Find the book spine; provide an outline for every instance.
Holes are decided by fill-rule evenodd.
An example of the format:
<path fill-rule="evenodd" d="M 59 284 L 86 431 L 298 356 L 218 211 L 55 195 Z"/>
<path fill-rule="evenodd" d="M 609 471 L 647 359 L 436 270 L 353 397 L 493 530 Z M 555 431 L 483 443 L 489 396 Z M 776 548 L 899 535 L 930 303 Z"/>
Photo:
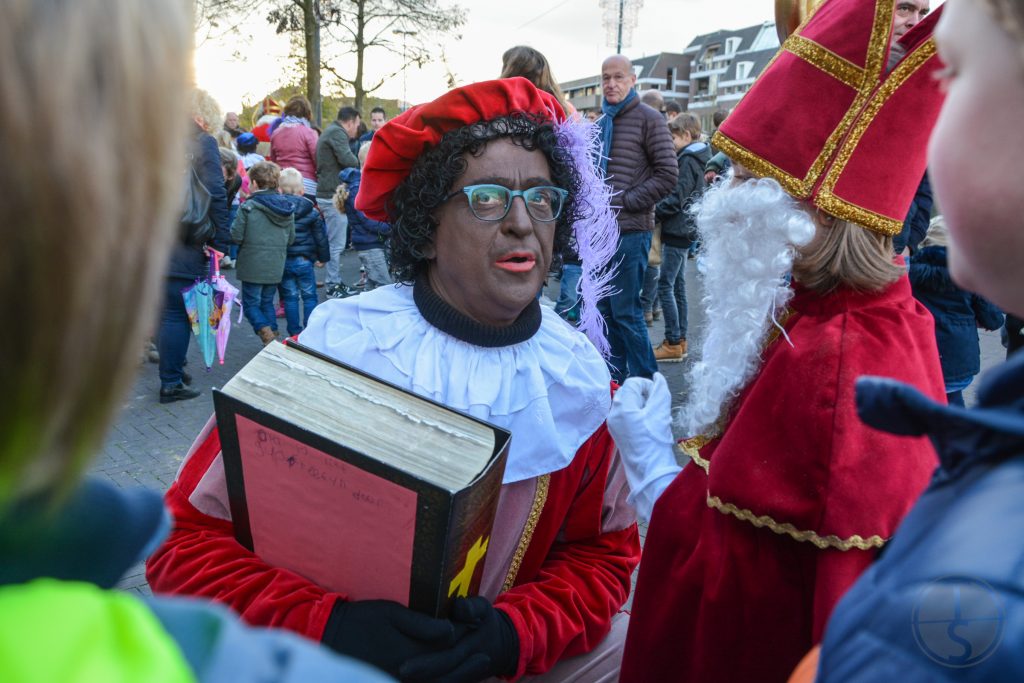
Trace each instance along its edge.
<path fill-rule="evenodd" d="M 501 487 L 501 481 L 504 470 L 502 455 L 501 463 L 494 464 L 469 488 L 458 493 L 453 502 L 448 534 L 444 542 L 445 553 L 441 578 L 438 613 L 446 617 L 454 598 L 478 595 L 485 565 Z"/>

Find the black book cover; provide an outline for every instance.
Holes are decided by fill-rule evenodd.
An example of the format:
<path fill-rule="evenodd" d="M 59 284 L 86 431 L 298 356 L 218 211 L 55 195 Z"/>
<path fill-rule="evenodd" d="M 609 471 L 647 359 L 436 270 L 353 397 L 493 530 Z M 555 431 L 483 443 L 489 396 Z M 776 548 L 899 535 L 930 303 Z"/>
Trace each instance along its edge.
<path fill-rule="evenodd" d="M 493 431 L 495 443 L 491 460 L 470 485 L 454 493 L 309 430 L 220 391 L 213 392 L 235 535 L 241 545 L 263 556 L 254 543 L 254 515 L 272 522 L 256 525 L 256 537 L 281 541 L 276 562 L 267 561 L 304 575 L 315 582 L 355 599 L 391 597 L 420 612 L 445 617 L 453 598 L 478 592 L 502 480 L 510 435 L 507 431 L 441 405 L 447 411 L 459 414 Z M 357 499 L 363 504 L 354 514 L 361 514 L 375 502 L 373 487 L 353 486 L 352 481 L 367 483 L 367 477 L 384 479 L 415 495 L 415 528 L 412 534 L 411 565 L 403 567 L 409 558 L 372 561 L 365 558 L 401 545 L 406 532 L 399 526 L 388 528 L 392 520 L 386 509 L 367 518 L 376 531 L 369 537 L 334 528 L 357 523 L 347 514 L 342 521 L 321 518 L 331 513 L 325 510 L 299 510 L 305 502 L 302 490 Z M 349 580 L 363 585 L 396 573 L 403 583 L 408 576 L 408 601 L 389 595 L 358 594 L 345 588 Z M 440 405 L 301 345 L 291 343 L 287 346 L 401 392 L 413 401 Z M 297 500 L 280 499 L 251 505 L 247 497 L 247 484 L 250 491 L 293 487 Z M 343 553 L 343 561 L 325 568 L 321 552 Z M 279 518 L 302 513 L 285 528 Z M 331 575 L 329 580 L 308 575 L 326 572 Z M 310 561 L 317 569 L 303 572 Z M 324 455 L 339 462 L 324 462 Z"/>

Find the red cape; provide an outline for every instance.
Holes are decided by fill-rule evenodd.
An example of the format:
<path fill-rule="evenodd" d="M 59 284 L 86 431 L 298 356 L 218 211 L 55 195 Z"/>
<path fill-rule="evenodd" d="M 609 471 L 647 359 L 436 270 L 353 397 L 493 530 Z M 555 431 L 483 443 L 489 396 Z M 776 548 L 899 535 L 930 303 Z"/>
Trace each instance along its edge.
<path fill-rule="evenodd" d="M 639 576 L 621 676 L 623 683 L 659 681 L 785 681 L 802 656 L 819 640 L 833 605 L 871 561 L 926 485 L 938 460 L 926 439 L 896 437 L 866 428 L 855 415 L 854 382 L 860 375 L 879 375 L 909 382 L 940 401 L 945 393 L 930 313 L 912 298 L 906 276 L 879 295 L 841 291 L 823 298 L 799 288 L 785 329 L 792 345 L 781 336 L 766 349 L 763 369 L 737 400 L 723 434 L 704 445 L 659 500 L 654 509 Z"/>

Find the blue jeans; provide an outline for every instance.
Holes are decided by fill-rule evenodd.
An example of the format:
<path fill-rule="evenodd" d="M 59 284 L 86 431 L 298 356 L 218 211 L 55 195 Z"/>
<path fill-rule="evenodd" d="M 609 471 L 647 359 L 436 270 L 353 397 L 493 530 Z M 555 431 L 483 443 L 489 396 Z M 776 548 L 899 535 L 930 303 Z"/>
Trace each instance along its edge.
<path fill-rule="evenodd" d="M 182 382 L 183 370 L 192 333 L 181 290 L 192 285 L 194 281 L 188 278 L 166 278 L 164 303 L 157 335 L 157 343 L 159 355 L 159 375 L 162 388 L 173 388 Z"/>
<path fill-rule="evenodd" d="M 644 313 L 652 312 L 661 308 L 661 304 L 657 296 L 658 291 L 657 287 L 660 274 L 660 266 L 651 266 L 649 264 L 645 270 L 643 286 L 641 292 L 641 306 Z"/>
<path fill-rule="evenodd" d="M 652 236 L 650 232 L 630 231 L 620 235 L 617 251 L 611 263 L 617 265 L 616 275 L 610 284 L 617 292 L 599 302 L 599 308 L 607 324 L 611 356 L 608 361 L 612 378 L 620 383 L 630 376 L 651 378 L 658 368 L 650 342 L 642 312 L 640 297 Z"/>
<path fill-rule="evenodd" d="M 665 329 L 665 337 L 671 344 L 677 344 L 682 340 L 687 338 L 687 324 L 688 312 L 685 288 L 685 266 L 689 249 L 664 244 L 660 277 L 658 283 L 658 293 L 661 303 Z"/>
<path fill-rule="evenodd" d="M 277 333 L 277 327 L 274 300 L 274 296 L 277 290 L 277 285 L 266 285 L 247 282 L 242 282 L 242 299 L 245 316 L 257 334 L 264 327 L 269 327 Z"/>
<path fill-rule="evenodd" d="M 293 256 L 286 259 L 284 273 L 280 284 L 281 298 L 286 318 L 288 335 L 292 336 L 300 333 L 307 324 L 311 313 L 318 303 L 315 274 L 312 261 L 303 256 Z M 303 313 L 300 319 L 299 303 L 300 295 L 303 303 Z"/>
<path fill-rule="evenodd" d="M 561 316 L 567 320 L 574 323 L 579 320 L 580 308 L 580 295 L 577 290 L 582 274 L 582 266 L 578 264 L 571 264 L 567 263 L 562 265 L 562 272 L 560 280 L 560 291 L 558 300 L 554 310 Z"/>

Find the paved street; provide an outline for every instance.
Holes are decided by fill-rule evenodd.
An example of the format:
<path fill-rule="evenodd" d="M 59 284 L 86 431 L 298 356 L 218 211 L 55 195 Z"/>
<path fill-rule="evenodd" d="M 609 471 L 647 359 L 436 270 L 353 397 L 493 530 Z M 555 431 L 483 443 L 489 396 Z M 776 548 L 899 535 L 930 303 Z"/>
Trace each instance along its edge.
<path fill-rule="evenodd" d="M 194 377 L 193 386 L 202 390 L 202 396 L 193 400 L 162 405 L 158 401 L 159 383 L 156 364 L 141 363 L 136 381 L 124 401 L 122 410 L 91 469 L 94 474 L 106 477 L 121 488 L 142 485 L 162 492 L 171 484 L 182 458 L 197 433 L 213 411 L 211 390 L 222 385 L 261 349 L 261 344 L 246 321 L 238 323 L 236 311 L 225 363 L 206 371 L 195 344 L 190 345 L 188 370 Z M 687 292 L 689 303 L 689 337 L 697 340 L 703 320 L 700 304 L 700 287 L 693 260 L 686 264 Z M 685 387 L 684 374 L 689 362 L 699 356 L 699 349 L 691 347 L 689 359 L 682 363 L 663 363 L 660 369 L 666 376 L 678 404 Z M 1005 352 L 1000 343 L 998 333 L 982 332 L 982 367 L 987 368 L 1003 360 Z M 124 589 L 149 594 L 141 564 L 128 572 L 119 585 Z M 358 258 L 350 251 L 343 258 L 343 276 L 350 284 L 358 279 Z M 658 320 L 650 330 L 650 338 L 656 345 L 663 337 L 662 323 Z M 551 282 L 546 293 L 552 300 L 557 299 L 557 282 Z M 974 400 L 974 386 L 964 393 L 969 406 Z M 228 278 L 234 281 L 234 271 L 225 271 Z"/>

